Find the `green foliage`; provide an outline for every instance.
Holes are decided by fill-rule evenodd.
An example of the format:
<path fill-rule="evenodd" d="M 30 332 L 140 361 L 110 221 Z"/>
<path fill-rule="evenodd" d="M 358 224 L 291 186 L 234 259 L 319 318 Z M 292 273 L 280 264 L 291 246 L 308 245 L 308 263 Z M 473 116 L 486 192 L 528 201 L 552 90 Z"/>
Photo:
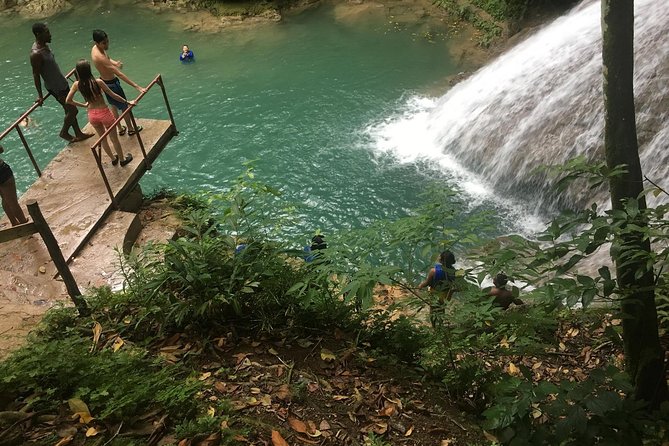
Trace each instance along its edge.
<path fill-rule="evenodd" d="M 480 8 L 484 10 L 495 18 L 495 19 L 500 21 L 512 19 L 519 19 L 523 17 L 528 6 L 529 0 L 473 0 L 473 3 Z"/>
<path fill-rule="evenodd" d="M 224 324 L 234 321 L 243 326 L 268 330 L 291 319 L 298 305 L 289 290 L 298 280 L 301 272 L 286 261 L 285 250 L 268 237 L 279 229 L 285 218 L 272 201 L 280 195 L 277 191 L 254 181 L 253 169 L 250 165 L 229 192 L 206 197 L 206 206 L 202 205 L 203 199 L 181 197 L 180 201 L 187 211 L 182 215 L 185 220 L 182 236 L 163 245 L 150 247 L 141 253 L 124 259 L 121 267 L 127 282 L 125 295 L 108 303 L 116 320 L 128 318 L 127 307 L 135 308 L 131 317 L 134 331 L 139 335 L 184 330 L 206 332 L 215 324 Z M 243 249 L 236 248 L 243 243 Z"/>
<path fill-rule="evenodd" d="M 654 436 L 658 440 L 668 433 L 659 421 L 669 414 L 669 404 L 662 408 L 663 412 L 651 417 L 641 402 L 625 397 L 632 390 L 627 376 L 612 366 L 606 369 L 593 370 L 588 379 L 582 382 L 572 382 L 566 381 L 556 384 L 546 381 L 535 384 L 521 378 L 509 377 L 497 386 L 494 404 L 484 412 L 486 419 L 485 428 L 499 432 L 498 438 L 505 444 L 516 445 L 532 444 L 537 445 L 642 445 L 642 439 Z"/>
<path fill-rule="evenodd" d="M 213 15 L 220 16 L 243 16 L 243 17 L 259 15 L 267 11 L 272 11 L 283 7 L 291 3 L 291 0 L 257 1 L 246 1 L 242 0 L 234 1 L 212 0 L 191 0 L 192 5 L 200 9 L 208 9 Z"/>
<path fill-rule="evenodd" d="M 229 415 L 225 414 L 220 416 L 201 415 L 194 419 L 187 419 L 178 424 L 174 428 L 174 436 L 178 439 L 192 439 L 198 436 L 207 436 L 214 433 L 221 433 L 222 437 L 220 445 L 235 445 L 240 443 L 232 439 L 240 432 L 235 429 L 226 428 L 222 431 L 221 427 L 222 421 L 230 421 Z"/>
<path fill-rule="evenodd" d="M 497 20 L 503 20 L 507 14 L 507 0 L 479 0 L 471 4 L 465 3 L 461 3 L 455 0 L 436 0 L 435 3 L 447 10 L 451 14 L 465 21 L 470 23 L 479 31 L 478 42 L 482 47 L 487 47 L 491 45 L 494 40 L 502 34 L 502 29 L 499 24 L 484 17 L 472 5 L 476 5 L 491 15 Z M 526 0 L 518 0 L 524 3 Z M 496 17 L 499 15 L 503 16 L 502 18 Z M 514 6 L 513 11 L 517 10 Z"/>
<path fill-rule="evenodd" d="M 391 310 L 386 311 L 374 312 L 370 314 L 367 327 L 364 334 L 364 339 L 380 349 L 385 353 L 395 356 L 399 360 L 409 363 L 415 363 L 419 357 L 420 351 L 428 345 L 429 341 L 429 333 L 427 327 L 422 327 L 416 324 L 415 321 L 405 316 L 401 316 L 395 320 L 391 320 L 389 316 Z"/>
<path fill-rule="evenodd" d="M 79 398 L 87 404 L 96 418 L 119 420 L 141 415 L 153 408 L 159 408 L 175 416 L 186 417 L 195 409 L 194 397 L 200 386 L 198 381 L 187 379 L 187 374 L 179 368 L 148 359 L 142 350 L 128 349 L 112 353 L 109 349 L 90 353 L 91 341 L 71 336 L 61 339 L 47 341 L 36 339 L 15 353 L 0 364 L 0 394 L 20 396 L 32 395 L 34 405 L 38 408 L 51 408 L 70 398 Z"/>
<path fill-rule="evenodd" d="M 364 445 L 365 446 L 391 446 L 389 442 L 384 441 L 383 438 L 373 433 L 370 433 L 366 438 L 365 436 Z"/>

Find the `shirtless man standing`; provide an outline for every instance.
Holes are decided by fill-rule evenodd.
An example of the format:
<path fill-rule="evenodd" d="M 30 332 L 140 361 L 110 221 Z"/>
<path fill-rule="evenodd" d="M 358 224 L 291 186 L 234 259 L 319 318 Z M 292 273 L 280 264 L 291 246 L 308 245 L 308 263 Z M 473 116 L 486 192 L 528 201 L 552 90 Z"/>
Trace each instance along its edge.
<path fill-rule="evenodd" d="M 83 133 L 80 128 L 77 119 L 77 108 L 64 102 L 70 88 L 67 80 L 62 73 L 48 44 L 52 41 L 50 31 L 45 23 L 36 23 L 31 27 L 35 38 L 35 42 L 32 47 L 30 57 L 35 87 L 38 94 L 36 102 L 41 106 L 44 100 L 42 85 L 43 80 L 47 90 L 61 105 L 65 112 L 64 123 L 59 136 L 69 142 L 77 142 L 93 136 L 93 134 Z M 74 132 L 74 137 L 68 132 L 71 127 Z"/>
<path fill-rule="evenodd" d="M 97 29 L 93 31 L 93 39 L 95 43 L 91 51 L 91 59 L 99 73 L 101 78 L 109 88 L 109 89 L 123 98 L 127 98 L 120 84 L 119 78 L 136 89 L 141 93 L 147 90 L 127 77 L 121 70 L 123 66 L 122 62 L 110 58 L 107 53 L 109 46 L 109 39 L 107 34 L 102 30 Z M 108 102 L 111 106 L 114 117 L 118 118 L 120 109 L 121 113 L 126 110 L 128 106 L 128 102 L 120 102 L 105 93 Z M 131 136 L 141 131 L 142 127 L 133 128 L 129 114 L 124 117 L 128 130 L 128 135 Z M 119 135 L 124 135 L 126 131 L 126 127 L 119 124 Z"/>

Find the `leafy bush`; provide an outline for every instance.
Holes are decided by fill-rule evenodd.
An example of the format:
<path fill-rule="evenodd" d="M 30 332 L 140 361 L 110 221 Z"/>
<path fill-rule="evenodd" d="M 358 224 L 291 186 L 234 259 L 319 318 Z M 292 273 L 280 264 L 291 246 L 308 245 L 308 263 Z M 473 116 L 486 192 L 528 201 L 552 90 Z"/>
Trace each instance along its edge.
<path fill-rule="evenodd" d="M 387 311 L 373 312 L 368 320 L 368 325 L 363 336 L 365 340 L 369 341 L 374 347 L 381 349 L 384 353 L 393 355 L 401 361 L 409 363 L 415 363 L 419 358 L 421 350 L 426 347 L 429 342 L 429 336 L 427 327 L 422 327 L 413 320 L 405 316 L 401 316 L 394 321 L 390 319 L 389 314 Z"/>
<path fill-rule="evenodd" d="M 38 395 L 34 405 L 50 408 L 69 398 L 79 398 L 87 404 L 96 418 L 115 420 L 128 419 L 145 413 L 152 408 L 159 408 L 178 418 L 191 414 L 196 406 L 194 398 L 200 386 L 199 381 L 187 379 L 187 373 L 174 366 L 169 366 L 159 361 L 147 359 L 143 351 L 130 349 L 114 352 L 108 349 L 90 353 L 91 341 L 74 337 L 48 341 L 35 340 L 16 352 L 0 364 L 0 395 Z"/>
<path fill-rule="evenodd" d="M 613 445 L 640 445 L 647 441 L 659 440 L 669 434 L 667 427 L 661 420 L 666 420 L 669 413 L 669 403 L 665 403 L 661 411 L 653 416 L 646 411 L 643 403 L 625 396 L 632 391 L 628 377 L 611 365 L 605 369 L 593 370 L 588 379 L 582 382 L 561 381 L 558 385 L 546 381 L 535 384 L 518 377 L 509 377 L 496 387 L 497 392 L 492 406 L 484 412 L 486 419 L 485 428 L 497 431 L 501 443 L 513 445 Z"/>

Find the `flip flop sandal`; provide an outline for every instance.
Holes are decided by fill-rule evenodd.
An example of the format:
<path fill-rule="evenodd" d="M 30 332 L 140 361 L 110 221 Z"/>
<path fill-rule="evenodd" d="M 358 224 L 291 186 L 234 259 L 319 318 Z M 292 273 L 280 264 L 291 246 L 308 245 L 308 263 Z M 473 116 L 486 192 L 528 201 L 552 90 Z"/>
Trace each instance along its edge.
<path fill-rule="evenodd" d="M 119 136 L 121 136 L 125 135 L 127 130 L 126 126 L 122 125 L 121 124 L 121 128 L 118 132 Z"/>
<path fill-rule="evenodd" d="M 132 154 L 127 154 L 124 160 L 120 161 L 120 165 L 123 166 L 124 166 L 130 163 L 133 159 L 133 158 Z"/>
<path fill-rule="evenodd" d="M 118 165 L 119 161 L 119 159 L 118 154 L 111 162 L 112 165 L 114 166 Z"/>
<path fill-rule="evenodd" d="M 132 136 L 142 131 L 143 129 L 143 127 L 141 126 L 137 126 L 136 129 L 132 130 L 132 129 L 128 131 L 128 136 Z"/>

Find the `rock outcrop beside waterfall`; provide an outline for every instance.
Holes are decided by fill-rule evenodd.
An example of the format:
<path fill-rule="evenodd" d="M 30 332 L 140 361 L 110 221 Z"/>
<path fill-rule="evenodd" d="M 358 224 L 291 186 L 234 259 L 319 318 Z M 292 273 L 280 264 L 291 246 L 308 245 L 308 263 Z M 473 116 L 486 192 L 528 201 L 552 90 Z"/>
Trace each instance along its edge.
<path fill-rule="evenodd" d="M 11 12 L 16 13 L 25 18 L 31 18 L 36 19 L 49 17 L 72 8 L 72 3 L 66 0 L 0 0 L 0 11 L 4 10 Z"/>

